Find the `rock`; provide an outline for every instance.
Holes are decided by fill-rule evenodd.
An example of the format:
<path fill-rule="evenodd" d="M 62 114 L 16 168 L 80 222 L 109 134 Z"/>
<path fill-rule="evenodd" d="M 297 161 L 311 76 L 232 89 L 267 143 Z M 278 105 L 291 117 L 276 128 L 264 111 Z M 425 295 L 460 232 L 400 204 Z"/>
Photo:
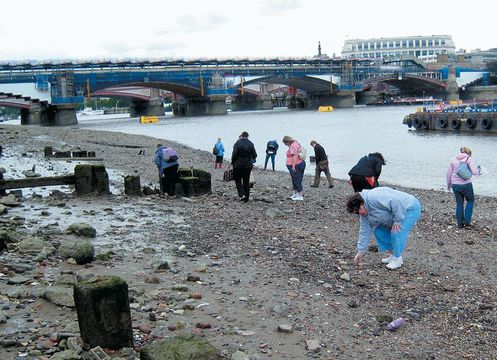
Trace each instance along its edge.
<path fill-rule="evenodd" d="M 12 194 L 9 194 L 9 195 L 1 197 L 0 198 L 0 204 L 7 206 L 14 207 L 19 206 L 21 202 Z"/>
<path fill-rule="evenodd" d="M 30 170 L 26 170 L 22 171 L 22 174 L 29 178 L 40 177 L 41 177 L 41 174 L 34 172 L 36 171 Z"/>
<path fill-rule="evenodd" d="M 85 240 L 79 240 L 72 239 L 64 241 L 60 246 L 59 249 L 59 254 L 63 259 L 74 258 L 78 264 L 84 264 L 93 261 L 95 252 L 93 245 L 89 241 Z"/>
<path fill-rule="evenodd" d="M 8 318 L 8 317 L 1 309 L 0 311 L 0 324 L 6 323 Z"/>
<path fill-rule="evenodd" d="M 56 285 L 74 285 L 78 282 L 76 276 L 69 274 L 61 274 L 56 280 Z"/>
<path fill-rule="evenodd" d="M 321 348 L 321 346 L 319 340 L 313 339 L 308 339 L 310 340 L 306 340 L 306 344 L 309 351 L 316 352 L 320 350 Z"/>
<path fill-rule="evenodd" d="M 222 357 L 218 350 L 212 345 L 202 338 L 190 335 L 185 335 L 183 336 L 179 336 L 163 341 L 157 341 L 142 348 L 140 355 L 142 360 L 221 360 Z"/>
<path fill-rule="evenodd" d="M 293 333 L 293 329 L 292 329 L 291 325 L 285 324 L 282 324 L 278 325 L 278 330 L 279 332 L 288 333 Z"/>
<path fill-rule="evenodd" d="M 393 321 L 393 316 L 382 314 L 380 314 L 375 316 L 376 320 L 381 323 L 389 323 Z"/>
<path fill-rule="evenodd" d="M 7 296 L 11 298 L 20 299 L 36 299 L 42 297 L 45 291 L 45 287 L 26 287 L 16 286 L 7 292 Z"/>
<path fill-rule="evenodd" d="M 270 218 L 284 217 L 284 213 L 280 210 L 277 208 L 268 208 L 265 212 L 266 216 Z"/>
<path fill-rule="evenodd" d="M 346 273 L 344 273 L 340 276 L 340 280 L 341 279 L 345 281 L 350 281 L 351 279 L 350 275 L 349 274 L 345 272 Z"/>
<path fill-rule="evenodd" d="M 83 358 L 75 351 L 73 350 L 67 350 L 65 351 L 64 351 L 56 353 L 50 357 L 50 360 L 79 360 Z"/>
<path fill-rule="evenodd" d="M 7 214 L 8 212 L 8 207 L 2 204 L 0 204 L 0 215 Z"/>
<path fill-rule="evenodd" d="M 29 236 L 20 242 L 18 250 L 20 254 L 26 254 L 37 255 L 44 251 L 49 251 L 51 254 L 55 250 L 53 246 L 49 242 L 33 237 Z"/>
<path fill-rule="evenodd" d="M 12 285 L 24 284 L 25 283 L 32 280 L 33 279 L 28 277 L 22 276 L 15 276 L 13 277 L 12 277 L 7 280 L 7 284 Z"/>
<path fill-rule="evenodd" d="M 72 223 L 66 230 L 67 233 L 73 233 L 80 236 L 93 238 L 96 237 L 96 229 L 86 223 Z"/>
<path fill-rule="evenodd" d="M 244 353 L 238 350 L 232 354 L 231 359 L 232 360 L 250 360 L 250 357 Z"/>
<path fill-rule="evenodd" d="M 48 301 L 60 306 L 64 306 L 74 308 L 75 306 L 73 295 L 73 287 L 54 286 L 46 287 L 43 297 Z"/>

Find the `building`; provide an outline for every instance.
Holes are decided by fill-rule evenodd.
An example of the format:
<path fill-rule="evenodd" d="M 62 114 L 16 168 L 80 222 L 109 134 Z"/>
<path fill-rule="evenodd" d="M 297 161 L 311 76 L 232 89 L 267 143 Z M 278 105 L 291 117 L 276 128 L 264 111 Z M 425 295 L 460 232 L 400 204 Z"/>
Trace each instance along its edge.
<path fill-rule="evenodd" d="M 433 35 L 429 36 L 390 37 L 386 38 L 356 39 L 346 40 L 342 50 L 342 58 L 381 58 L 405 55 L 415 56 L 427 62 L 435 62 L 439 54 L 455 54 L 455 46 L 450 35 Z"/>

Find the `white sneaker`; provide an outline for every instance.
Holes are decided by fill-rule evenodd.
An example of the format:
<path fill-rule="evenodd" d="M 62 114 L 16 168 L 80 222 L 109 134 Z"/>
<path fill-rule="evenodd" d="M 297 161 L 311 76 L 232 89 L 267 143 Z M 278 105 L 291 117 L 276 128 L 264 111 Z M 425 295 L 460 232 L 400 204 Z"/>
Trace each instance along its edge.
<path fill-rule="evenodd" d="M 386 265 L 387 268 L 392 270 L 400 268 L 402 266 L 403 262 L 402 256 L 398 257 L 392 256 L 392 258 L 390 262 Z"/>
<path fill-rule="evenodd" d="M 292 200 L 295 201 L 302 201 L 304 200 L 303 196 L 297 195 L 294 197 L 292 197 Z"/>
<path fill-rule="evenodd" d="M 393 255 L 391 255 L 385 258 L 381 259 L 381 262 L 384 264 L 389 264 L 393 257 Z"/>

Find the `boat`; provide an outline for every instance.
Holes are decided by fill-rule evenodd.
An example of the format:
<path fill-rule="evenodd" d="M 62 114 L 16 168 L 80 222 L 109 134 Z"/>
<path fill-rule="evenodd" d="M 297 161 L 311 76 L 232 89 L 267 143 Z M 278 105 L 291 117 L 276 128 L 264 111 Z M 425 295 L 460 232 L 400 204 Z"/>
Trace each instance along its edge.
<path fill-rule="evenodd" d="M 88 107 L 83 109 L 80 114 L 84 116 L 91 116 L 102 115 L 104 114 L 104 110 L 103 109 L 99 110 L 98 109 L 94 110 L 92 108 Z"/>
<path fill-rule="evenodd" d="M 318 111 L 319 112 L 329 112 L 334 111 L 334 107 L 332 106 L 319 106 Z"/>

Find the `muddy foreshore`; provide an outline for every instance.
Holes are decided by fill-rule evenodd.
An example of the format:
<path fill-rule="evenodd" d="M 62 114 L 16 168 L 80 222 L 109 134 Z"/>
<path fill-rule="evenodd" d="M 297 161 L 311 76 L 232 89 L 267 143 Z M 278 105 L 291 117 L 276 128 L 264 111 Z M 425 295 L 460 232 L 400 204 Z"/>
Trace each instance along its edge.
<path fill-rule="evenodd" d="M 74 164 L 47 160 L 42 156 L 45 145 L 60 150 L 92 150 L 101 158 L 111 174 L 113 196 L 76 198 L 67 187 L 60 193 L 27 196 L 21 205 L 0 216 L 0 230 L 39 237 L 53 244 L 54 253 L 43 260 L 35 260 L 35 256 L 21 253 L 14 242 L 0 256 L 0 303 L 5 322 L 0 324 L 0 359 L 48 358 L 62 349 L 57 334 L 79 332 L 74 308 L 53 304 L 42 294 L 65 274 L 78 278 L 89 275 L 117 274 L 128 282 L 136 348 L 159 339 L 185 333 L 203 336 L 227 358 L 252 359 L 497 359 L 497 267 L 496 256 L 497 204 L 494 198 L 477 196 L 474 212 L 474 229 L 459 231 L 454 227 L 454 195 L 444 192 L 415 189 L 402 189 L 420 198 L 424 212 L 409 239 L 404 265 L 399 271 L 387 271 L 373 247 L 361 267 L 352 265 L 358 230 L 357 218 L 346 213 L 344 203 L 353 190 L 345 181 L 337 181 L 334 188 L 310 188 L 311 178 L 305 177 L 304 202 L 290 202 L 291 185 L 288 173 L 255 169 L 256 184 L 248 204 L 237 201 L 234 183 L 222 183 L 222 171 L 213 169 L 213 155 L 165 140 L 119 133 L 63 128 L 33 127 L 0 125 L 0 141 L 4 154 L 0 159 L 0 166 L 7 169 L 5 176 L 19 177 L 34 164 L 48 174 L 71 169 Z M 157 186 L 157 170 L 151 159 L 157 142 L 172 144 L 178 151 L 182 168 L 193 166 L 213 173 L 212 194 L 189 200 L 154 196 L 133 198 L 122 195 L 122 175 L 139 174 L 143 185 Z M 77 265 L 62 259 L 57 251 L 62 241 L 75 235 L 65 233 L 67 226 L 75 222 L 85 222 L 97 229 L 97 236 L 91 240 L 100 258 L 87 265 Z M 385 331 L 385 320 L 399 317 L 406 319 L 406 325 L 395 332 Z M 184 309 L 190 293 L 197 293 L 202 296 Z M 290 332 L 278 331 L 278 325 L 290 325 Z M 199 276 L 199 281 L 187 282 L 188 275 Z M 187 291 L 176 290 L 178 284 L 186 285 Z M 198 323 L 209 324 L 210 328 L 197 328 Z M 121 352 L 109 355 L 125 357 Z M 478 179 L 474 191 L 478 193 Z"/>

